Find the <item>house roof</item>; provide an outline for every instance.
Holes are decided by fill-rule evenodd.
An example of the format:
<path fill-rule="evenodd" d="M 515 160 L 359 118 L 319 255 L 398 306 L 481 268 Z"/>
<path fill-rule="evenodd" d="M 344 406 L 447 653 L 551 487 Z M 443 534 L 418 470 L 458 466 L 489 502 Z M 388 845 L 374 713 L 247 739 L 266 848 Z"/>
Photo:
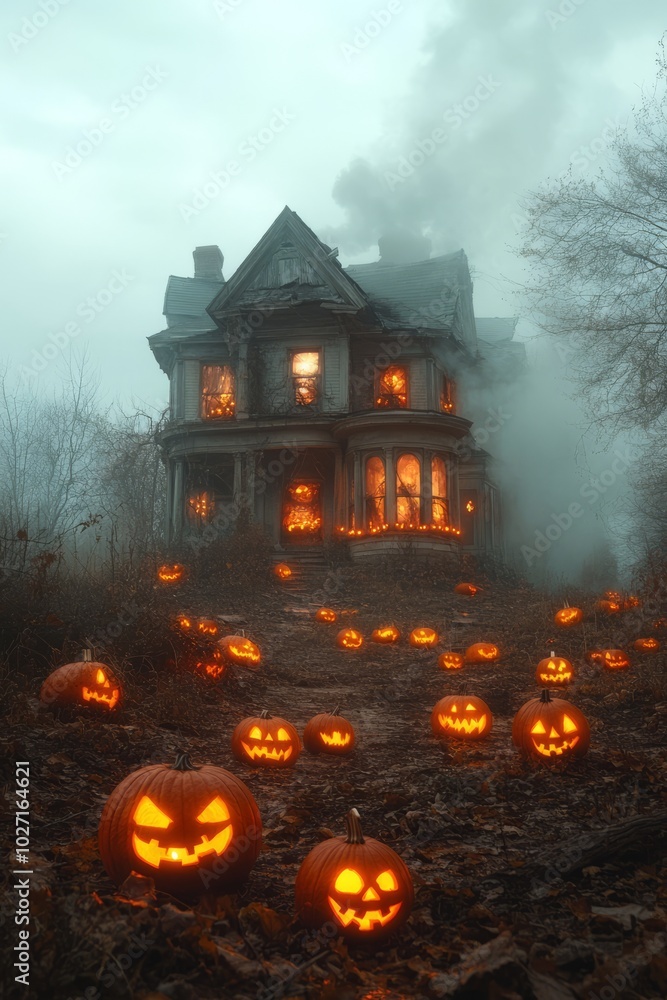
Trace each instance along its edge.
<path fill-rule="evenodd" d="M 518 317 L 485 317 L 483 318 L 476 318 L 476 325 L 478 338 L 488 343 L 496 343 L 500 341 L 513 339 L 517 323 L 518 323 Z"/>
<path fill-rule="evenodd" d="M 168 326 L 175 325 L 187 317 L 200 319 L 205 318 L 209 327 L 213 328 L 215 324 L 207 315 L 206 309 L 209 304 L 222 288 L 225 283 L 208 279 L 183 277 L 170 275 L 168 280 L 164 300 L 163 313 L 167 318 Z"/>

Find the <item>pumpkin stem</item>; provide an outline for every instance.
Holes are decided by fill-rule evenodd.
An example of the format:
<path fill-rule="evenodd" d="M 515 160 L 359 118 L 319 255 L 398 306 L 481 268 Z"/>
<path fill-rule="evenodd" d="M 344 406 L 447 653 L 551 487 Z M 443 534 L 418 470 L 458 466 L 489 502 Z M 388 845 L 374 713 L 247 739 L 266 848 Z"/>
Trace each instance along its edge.
<path fill-rule="evenodd" d="M 175 763 L 171 769 L 179 771 L 184 771 L 199 770 L 197 766 L 193 765 L 187 752 L 177 751 L 177 754 Z"/>
<path fill-rule="evenodd" d="M 81 653 L 81 662 L 92 662 L 92 650 L 89 648 L 84 648 Z"/>
<path fill-rule="evenodd" d="M 271 714 L 267 710 L 263 710 L 260 714 L 260 718 L 264 719 L 268 719 L 272 718 Z"/>
<path fill-rule="evenodd" d="M 541 693 L 540 700 L 541 703 L 549 703 L 551 700 L 550 693 L 548 689 L 543 689 Z"/>
<path fill-rule="evenodd" d="M 328 713 L 331 715 L 336 716 L 339 714 L 340 709 L 340 705 L 336 705 L 332 712 Z"/>
<path fill-rule="evenodd" d="M 360 822 L 360 814 L 356 808 L 352 808 L 347 814 L 345 818 L 347 833 L 346 843 L 350 844 L 361 844 L 365 843 Z"/>
<path fill-rule="evenodd" d="M 553 650 L 552 649 L 550 654 L 551 658 L 554 658 L 555 656 L 555 651 Z"/>

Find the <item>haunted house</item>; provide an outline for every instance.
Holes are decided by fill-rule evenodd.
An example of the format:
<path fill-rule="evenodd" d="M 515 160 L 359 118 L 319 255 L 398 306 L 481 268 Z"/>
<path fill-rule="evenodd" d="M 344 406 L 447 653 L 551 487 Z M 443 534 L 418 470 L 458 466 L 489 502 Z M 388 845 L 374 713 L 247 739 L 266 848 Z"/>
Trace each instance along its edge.
<path fill-rule="evenodd" d="M 225 530 L 242 507 L 268 532 L 279 558 L 313 555 L 334 538 L 346 543 L 353 561 L 367 560 L 409 546 L 415 554 L 438 558 L 464 552 L 503 554 L 501 502 L 491 455 L 483 446 L 472 422 L 492 411 L 495 385 L 516 378 L 523 361 L 523 348 L 513 340 L 515 319 L 474 319 L 471 277 L 464 251 L 431 258 L 429 241 L 384 238 L 378 262 L 341 267 L 337 250 L 325 245 L 297 214 L 286 207 L 230 279 L 223 279 L 223 255 L 216 245 L 194 250 L 194 277 L 169 277 L 164 303 L 167 328 L 149 338 L 150 347 L 170 382 L 169 418 L 160 438 L 167 469 L 167 540 L 172 547 Z"/>

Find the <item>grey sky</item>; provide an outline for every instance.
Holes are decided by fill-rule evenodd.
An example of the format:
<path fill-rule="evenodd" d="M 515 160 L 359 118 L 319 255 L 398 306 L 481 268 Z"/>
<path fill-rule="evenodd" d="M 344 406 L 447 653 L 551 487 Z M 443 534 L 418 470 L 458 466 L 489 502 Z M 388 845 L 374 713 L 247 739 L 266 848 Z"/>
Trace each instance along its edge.
<path fill-rule="evenodd" d="M 28 0 L 1 6 L 0 41 L 5 50 L 0 69 L 3 108 L 1 237 L 3 348 L 14 370 L 31 365 L 53 334 L 63 343 L 88 344 L 109 398 L 134 396 L 160 406 L 167 400 L 167 381 L 149 353 L 145 338 L 163 327 L 162 299 L 168 274 L 192 275 L 192 250 L 197 244 L 220 244 L 228 278 L 286 203 L 325 239 L 339 245 L 343 264 L 377 258 L 376 237 L 393 226 L 421 229 L 431 235 L 435 253 L 464 247 L 475 273 L 476 313 L 494 315 L 515 312 L 504 278 L 518 278 L 521 271 L 507 248 L 515 238 L 519 199 L 533 186 L 571 166 L 578 177 L 601 166 L 606 127 L 625 120 L 641 89 L 655 79 L 655 55 L 667 18 L 662 0 L 631 4 L 590 0 L 448 0 L 393 0 L 361 5 L 357 0 L 217 0 L 119 0 L 114 4 Z M 191 213 L 194 193 L 233 160 L 240 166 L 225 189 Z M 399 164 L 440 128 L 444 136 L 409 176 L 393 182 Z M 105 120 L 88 155 L 68 166 L 64 156 Z M 59 357 L 47 362 L 42 380 L 55 379 Z"/>

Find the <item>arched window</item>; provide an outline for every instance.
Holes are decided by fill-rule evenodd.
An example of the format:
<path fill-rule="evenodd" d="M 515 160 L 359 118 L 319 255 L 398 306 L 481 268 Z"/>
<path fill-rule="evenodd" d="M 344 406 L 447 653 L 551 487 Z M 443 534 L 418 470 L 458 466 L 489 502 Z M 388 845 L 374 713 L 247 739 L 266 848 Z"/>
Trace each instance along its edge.
<path fill-rule="evenodd" d="M 431 512 L 431 522 L 435 525 L 445 526 L 448 522 L 448 514 L 446 494 L 447 490 L 446 463 L 442 457 L 437 455 L 432 457 L 431 466 L 431 489 L 432 493 Z"/>
<path fill-rule="evenodd" d="M 408 407 L 408 369 L 404 366 L 393 365 L 386 368 L 378 377 L 376 389 L 375 408 L 395 409 Z"/>
<path fill-rule="evenodd" d="M 384 462 L 379 456 L 373 456 L 368 458 L 366 462 L 365 493 L 366 527 L 371 528 L 380 528 L 385 520 L 385 503 L 386 483 Z"/>
<path fill-rule="evenodd" d="M 398 459 L 396 465 L 396 501 L 397 523 L 415 526 L 420 525 L 421 491 L 421 468 L 419 458 L 413 454 L 403 454 Z"/>

